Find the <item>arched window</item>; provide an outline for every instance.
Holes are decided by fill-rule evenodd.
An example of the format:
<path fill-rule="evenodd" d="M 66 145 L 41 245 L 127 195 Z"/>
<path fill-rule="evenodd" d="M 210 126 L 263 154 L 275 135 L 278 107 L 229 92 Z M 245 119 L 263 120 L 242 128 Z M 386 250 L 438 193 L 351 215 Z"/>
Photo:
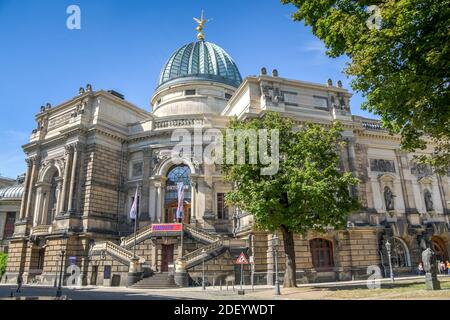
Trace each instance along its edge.
<path fill-rule="evenodd" d="M 185 196 L 184 194 L 185 201 L 190 201 L 191 196 L 190 187 L 190 171 L 189 167 L 185 165 L 177 166 L 171 168 L 167 176 L 168 181 L 167 179 L 165 198 L 166 203 L 176 200 L 178 196 L 177 191 L 177 184 L 181 181 L 184 185 Z"/>
<path fill-rule="evenodd" d="M 446 246 L 443 240 L 439 237 L 434 236 L 432 239 L 432 249 L 434 252 L 436 256 L 436 259 L 440 261 L 444 261 L 444 262 L 449 260 L 448 252 L 447 251 Z"/>
<path fill-rule="evenodd" d="M 190 223 L 191 207 L 191 196 L 190 175 L 190 171 L 189 167 L 185 165 L 177 166 L 171 168 L 168 173 L 167 178 L 165 197 L 165 214 L 164 221 L 170 223 L 177 221 L 178 203 L 178 183 L 183 183 L 184 187 L 183 221 L 183 223 Z"/>
<path fill-rule="evenodd" d="M 399 268 L 404 267 L 411 267 L 409 257 L 408 250 L 406 246 L 402 240 L 395 238 L 392 239 L 391 250 L 391 259 L 393 267 Z"/>
<path fill-rule="evenodd" d="M 322 238 L 318 238 L 310 241 L 310 250 L 311 252 L 313 265 L 315 269 L 320 270 L 328 270 L 334 267 L 333 246 L 332 242 Z"/>

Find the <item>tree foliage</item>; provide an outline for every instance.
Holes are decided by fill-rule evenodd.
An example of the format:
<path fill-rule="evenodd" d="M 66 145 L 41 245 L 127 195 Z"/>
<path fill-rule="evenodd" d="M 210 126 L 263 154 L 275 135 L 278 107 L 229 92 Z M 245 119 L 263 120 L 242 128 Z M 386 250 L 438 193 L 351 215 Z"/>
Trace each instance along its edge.
<path fill-rule="evenodd" d="M 0 253 L 0 278 L 2 278 L 2 277 L 6 271 L 7 259 L 8 256 L 4 253 Z"/>
<path fill-rule="evenodd" d="M 261 175 L 261 169 L 265 167 L 259 160 L 257 164 L 228 164 L 223 166 L 223 172 L 227 180 L 232 182 L 235 187 L 233 191 L 227 194 L 227 201 L 254 216 L 256 227 L 274 232 L 280 230 L 283 234 L 287 263 L 285 279 L 285 286 L 295 286 L 295 252 L 293 248 L 293 233 L 299 233 L 304 235 L 309 231 L 325 232 L 329 227 L 341 228 L 345 226 L 346 218 L 349 213 L 358 208 L 358 200 L 350 194 L 350 188 L 359 182 L 351 173 L 345 173 L 340 170 L 340 151 L 344 144 L 342 137 L 342 126 L 338 123 L 333 124 L 329 129 L 316 124 L 307 124 L 299 128 L 294 128 L 292 121 L 286 118 L 281 118 L 277 113 L 268 113 L 262 118 L 254 119 L 243 122 L 234 120 L 230 124 L 230 128 L 235 130 L 256 129 L 267 129 L 270 137 L 272 130 L 279 130 L 279 171 L 272 175 Z M 248 155 L 250 151 L 248 142 L 245 149 Z M 269 144 L 274 141 L 268 140 Z"/>
<path fill-rule="evenodd" d="M 285 4 L 294 4 L 299 10 L 293 14 L 293 19 L 312 27 L 313 34 L 323 41 L 328 50 L 328 55 L 332 57 L 347 55 L 351 60 L 345 71 L 349 76 L 353 76 L 352 85 L 354 90 L 362 92 L 366 98 L 363 108 L 381 116 L 384 127 L 395 133 L 402 134 L 402 148 L 411 151 L 425 148 L 425 137 L 430 138 L 437 146 L 432 157 L 422 159 L 431 163 L 439 173 L 445 173 L 450 165 L 450 84 L 449 80 L 450 66 L 450 0 L 280 0 Z M 374 18 L 374 11 L 368 10 L 369 5 L 377 5 L 381 16 L 381 28 L 369 28 L 367 23 Z"/>

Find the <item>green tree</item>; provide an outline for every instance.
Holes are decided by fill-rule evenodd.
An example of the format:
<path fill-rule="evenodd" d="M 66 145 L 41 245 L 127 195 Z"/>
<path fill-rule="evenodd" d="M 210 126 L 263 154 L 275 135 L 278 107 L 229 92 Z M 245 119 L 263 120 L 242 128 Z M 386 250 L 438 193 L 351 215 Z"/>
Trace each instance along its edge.
<path fill-rule="evenodd" d="M 425 139 L 436 145 L 434 155 L 427 157 L 421 157 L 421 160 L 432 164 L 438 173 L 444 174 L 450 166 L 450 25 L 450 0 L 280 0 L 285 4 L 291 3 L 299 9 L 292 15 L 295 21 L 304 21 L 305 25 L 311 26 L 313 34 L 323 41 L 330 57 L 347 56 L 351 59 L 345 71 L 352 78 L 352 88 L 362 93 L 367 98 L 362 107 L 381 117 L 384 127 L 392 133 L 399 133 L 402 137 L 402 147 L 409 151 L 425 148 Z M 377 12 L 381 18 L 381 22 L 378 27 L 374 24 Z M 369 9 L 373 5 L 378 6 Z"/>
<path fill-rule="evenodd" d="M 7 259 L 8 255 L 4 253 L 0 253 L 0 279 L 1 279 L 6 271 Z"/>
<path fill-rule="evenodd" d="M 279 133 L 279 170 L 271 175 L 262 175 L 260 170 L 268 166 L 263 164 L 258 156 L 258 164 L 249 164 L 249 156 L 256 151 L 246 139 L 245 148 L 247 160 L 245 164 L 223 164 L 224 177 L 234 185 L 233 191 L 226 195 L 227 202 L 254 216 L 255 224 L 258 229 L 274 232 L 282 232 L 286 262 L 284 287 L 296 287 L 296 270 L 294 240 L 294 233 L 305 235 L 309 231 L 325 232 L 329 227 L 339 228 L 344 227 L 349 213 L 358 208 L 358 200 L 352 196 L 349 190 L 359 182 L 351 173 L 344 173 L 339 170 L 340 158 L 340 151 L 343 146 L 341 125 L 337 122 L 328 129 L 315 124 L 307 124 L 294 130 L 293 122 L 274 113 L 268 113 L 262 118 L 243 121 L 232 120 L 228 128 L 236 130 L 257 130 L 264 129 L 268 131 L 268 145 L 274 142 L 271 135 L 274 130 Z M 237 157 L 238 141 L 236 138 L 233 148 L 235 161 Z"/>

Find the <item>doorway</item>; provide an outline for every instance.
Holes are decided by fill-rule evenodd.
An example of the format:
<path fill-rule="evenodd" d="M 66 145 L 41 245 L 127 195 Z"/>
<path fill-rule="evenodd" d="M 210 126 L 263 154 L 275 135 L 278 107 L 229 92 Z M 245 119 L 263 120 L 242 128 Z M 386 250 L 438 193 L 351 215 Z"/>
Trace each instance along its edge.
<path fill-rule="evenodd" d="M 97 284 L 97 278 L 98 270 L 98 266 L 93 266 L 92 269 L 90 284 L 91 285 L 92 285 L 96 286 Z"/>
<path fill-rule="evenodd" d="M 175 223 L 176 221 L 176 214 L 178 206 L 178 201 L 174 200 L 165 205 L 165 222 L 168 223 Z M 183 223 L 188 224 L 190 223 L 191 208 L 191 204 L 185 200 L 184 205 Z"/>
<path fill-rule="evenodd" d="M 174 245 L 172 244 L 170 245 L 162 245 L 162 257 L 161 268 L 161 272 L 168 272 L 169 270 L 169 265 L 172 264 L 173 264 L 174 252 Z"/>

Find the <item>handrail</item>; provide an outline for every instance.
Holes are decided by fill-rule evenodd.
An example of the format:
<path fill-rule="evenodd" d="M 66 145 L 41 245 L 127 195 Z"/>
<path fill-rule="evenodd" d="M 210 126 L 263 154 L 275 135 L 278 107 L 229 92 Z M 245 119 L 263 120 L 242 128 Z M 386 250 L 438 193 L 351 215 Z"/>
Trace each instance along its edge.
<path fill-rule="evenodd" d="M 208 254 L 217 249 L 223 246 L 223 241 L 220 239 L 212 243 L 202 247 L 189 253 L 188 253 L 181 258 L 183 260 L 188 264 L 198 259 L 203 253 Z"/>
<path fill-rule="evenodd" d="M 142 237 L 146 237 L 147 235 L 151 234 L 152 230 L 152 226 L 150 225 L 141 229 L 136 232 L 136 241 L 140 240 Z M 132 234 L 122 240 L 121 243 L 122 246 L 127 247 L 131 246 L 134 244 L 135 236 L 133 232 Z"/>
<path fill-rule="evenodd" d="M 189 225 L 183 225 L 185 231 L 189 232 L 190 233 L 195 237 L 197 237 L 209 243 L 212 243 L 220 239 L 220 237 L 218 236 L 216 236 L 204 231 Z"/>
<path fill-rule="evenodd" d="M 111 255 L 124 260 L 129 264 L 132 260 L 135 257 L 133 253 L 126 249 L 112 242 L 108 241 L 109 242 L 100 243 L 95 245 L 92 249 L 92 253 L 101 252 L 105 252 L 110 254 Z M 140 263 L 144 263 L 145 259 L 141 257 L 137 256 L 136 257 Z"/>

